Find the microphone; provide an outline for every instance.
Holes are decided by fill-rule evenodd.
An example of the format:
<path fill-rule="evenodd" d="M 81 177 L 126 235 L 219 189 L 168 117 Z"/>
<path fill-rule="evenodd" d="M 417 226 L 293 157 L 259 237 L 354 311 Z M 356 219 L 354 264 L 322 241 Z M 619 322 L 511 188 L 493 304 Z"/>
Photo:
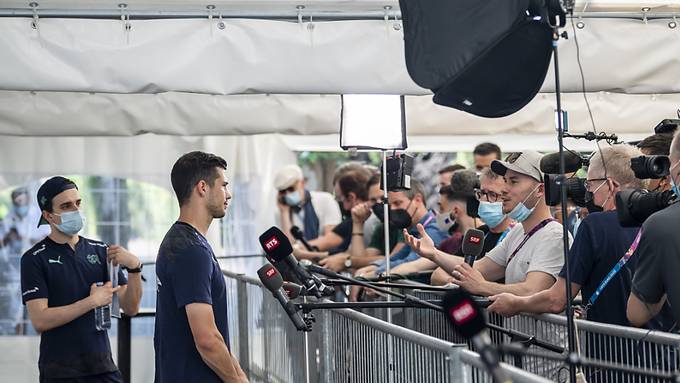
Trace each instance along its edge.
<path fill-rule="evenodd" d="M 326 286 L 317 278 L 315 279 L 305 268 L 301 267 L 297 260 L 292 254 L 293 250 L 289 240 L 281 230 L 274 226 L 262 234 L 258 239 L 267 256 L 276 266 L 281 265 L 290 270 L 302 283 L 306 288 L 309 293 L 319 298 L 328 293 L 332 294 L 334 290 L 330 287 Z"/>
<path fill-rule="evenodd" d="M 540 171 L 547 174 L 560 174 L 560 162 L 559 153 L 551 153 L 543 156 L 540 162 Z M 583 167 L 583 159 L 578 155 L 568 151 L 564 151 L 565 173 L 574 173 Z"/>
<path fill-rule="evenodd" d="M 482 361 L 496 383 L 512 382 L 500 366 L 500 360 L 498 354 L 491 344 L 489 336 L 486 330 L 487 325 L 483 314 L 480 309 L 470 295 L 462 289 L 452 289 L 443 297 L 443 308 L 447 319 L 458 333 L 465 338 L 471 340 L 473 345 L 480 356 Z"/>
<path fill-rule="evenodd" d="M 315 246 L 311 246 L 305 239 L 303 233 L 299 227 L 295 225 L 291 227 L 290 231 L 293 237 L 301 242 L 305 247 L 308 251 L 313 251 L 318 252 L 319 248 Z"/>
<path fill-rule="evenodd" d="M 480 230 L 476 229 L 469 229 L 466 233 L 463 240 L 462 247 L 462 251 L 464 255 L 464 260 L 468 265 L 473 266 L 474 261 L 477 259 L 482 252 L 484 247 L 484 232 Z"/>
<path fill-rule="evenodd" d="M 283 288 L 283 279 L 275 267 L 268 263 L 258 269 L 257 273 L 265 288 L 272 292 L 272 294 L 279 302 L 291 320 L 298 331 L 310 331 L 311 329 L 304 321 L 293 303 L 289 299 Z"/>
<path fill-rule="evenodd" d="M 302 296 L 307 295 L 307 291 L 304 287 L 297 284 L 291 282 L 283 281 L 283 283 L 282 287 L 288 296 L 289 299 L 294 299 L 302 295 Z"/>

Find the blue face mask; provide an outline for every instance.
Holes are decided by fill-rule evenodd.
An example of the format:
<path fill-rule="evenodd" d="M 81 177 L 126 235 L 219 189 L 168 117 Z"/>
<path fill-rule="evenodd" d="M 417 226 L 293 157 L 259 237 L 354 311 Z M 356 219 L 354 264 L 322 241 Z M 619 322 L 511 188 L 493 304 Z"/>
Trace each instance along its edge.
<path fill-rule="evenodd" d="M 527 197 L 522 202 L 518 203 L 512 211 L 507 215 L 518 222 L 522 222 L 526 220 L 533 212 L 535 208 L 539 201 L 537 201 L 535 205 L 530 209 L 526 207 L 524 203 L 533 193 L 537 189 L 539 185 L 537 185 Z"/>
<path fill-rule="evenodd" d="M 298 191 L 294 191 L 289 193 L 288 193 L 284 196 L 284 200 L 286 204 L 292 207 L 295 206 L 299 206 L 302 200 L 300 193 Z"/>
<path fill-rule="evenodd" d="M 491 202 L 479 201 L 478 214 L 481 220 L 490 228 L 496 227 L 501 224 L 505 217 L 503 210 L 502 202 Z"/>
<path fill-rule="evenodd" d="M 28 214 L 29 209 L 28 206 L 16 206 L 14 209 L 17 215 L 18 216 L 23 218 L 24 217 Z"/>
<path fill-rule="evenodd" d="M 671 186 L 672 186 L 672 190 L 679 199 L 680 197 L 680 190 L 678 189 L 678 185 L 676 184 L 674 179 L 672 175 L 668 178 L 670 178 Z M 670 168 L 671 172 L 679 163 L 680 165 L 680 161 L 678 161 L 672 166 Z"/>
<path fill-rule="evenodd" d="M 84 222 L 84 218 L 79 210 L 62 213 L 63 214 L 59 215 L 61 218 L 61 223 L 56 225 L 57 229 L 63 233 L 69 235 L 74 235 L 78 233 L 83 228 Z"/>

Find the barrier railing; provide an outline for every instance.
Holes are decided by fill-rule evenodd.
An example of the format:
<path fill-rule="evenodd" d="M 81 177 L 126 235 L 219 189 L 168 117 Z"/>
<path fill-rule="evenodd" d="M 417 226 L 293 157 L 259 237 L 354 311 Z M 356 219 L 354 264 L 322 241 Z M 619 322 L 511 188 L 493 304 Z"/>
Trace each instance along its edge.
<path fill-rule="evenodd" d="M 490 381 L 490 377 L 484 372 L 478 355 L 466 349 L 465 345 L 452 343 L 392 324 L 349 309 L 326 310 L 314 312 L 317 319 L 312 332 L 305 334 L 296 330 L 279 305 L 270 294 L 264 292 L 258 280 L 239 274 L 224 271 L 230 294 L 228 301 L 230 324 L 230 345 L 252 382 L 431 382 L 451 382 Z M 501 367 L 517 382 L 547 382 L 547 380 L 505 364 Z"/>
<path fill-rule="evenodd" d="M 640 371 L 676 373 L 680 370 L 680 335 L 676 334 L 607 324 L 584 320 L 575 320 L 580 345 L 581 355 L 600 361 L 609 362 L 636 368 Z M 567 330 L 567 321 L 565 316 L 550 314 L 533 315 L 521 314 L 508 319 L 494 314 L 490 314 L 488 319 L 490 323 L 532 335 L 543 341 L 566 348 Z M 456 343 L 464 341 L 449 330 L 449 325 L 439 313 L 416 309 L 405 309 L 403 326 L 434 337 Z M 506 357 L 505 361 L 532 373 L 557 381 L 564 381 L 567 377 L 567 372 L 565 367 L 546 358 L 532 357 Z M 604 369 L 585 368 L 583 372 L 588 382 L 659 382 L 665 380 Z M 410 293 L 422 299 L 441 299 L 441 294 L 417 290 Z M 494 343 L 506 343 L 512 340 L 507 335 L 491 330 L 491 338 Z M 560 355 L 532 345 L 533 350 L 552 356 Z"/>

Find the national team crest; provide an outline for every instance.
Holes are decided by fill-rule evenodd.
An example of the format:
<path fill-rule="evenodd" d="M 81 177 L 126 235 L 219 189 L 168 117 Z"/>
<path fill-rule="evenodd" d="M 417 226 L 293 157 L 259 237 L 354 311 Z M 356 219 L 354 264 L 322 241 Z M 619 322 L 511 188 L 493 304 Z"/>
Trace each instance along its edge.
<path fill-rule="evenodd" d="M 87 255 L 87 260 L 92 264 L 101 264 L 100 260 L 97 254 L 89 254 L 91 255 Z"/>

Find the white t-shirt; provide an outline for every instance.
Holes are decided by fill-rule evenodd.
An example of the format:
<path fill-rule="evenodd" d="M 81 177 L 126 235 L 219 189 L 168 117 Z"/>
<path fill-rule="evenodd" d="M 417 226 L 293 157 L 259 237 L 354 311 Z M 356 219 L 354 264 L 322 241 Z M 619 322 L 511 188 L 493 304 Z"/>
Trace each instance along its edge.
<path fill-rule="evenodd" d="M 312 205 L 319 220 L 319 235 L 323 235 L 325 226 L 329 225 L 333 227 L 341 222 L 341 213 L 337 202 L 333 196 L 330 193 L 318 191 L 310 191 Z M 297 213 L 292 213 L 292 224 L 304 231 L 304 210 L 301 210 Z M 277 210 L 277 220 L 280 226 L 280 218 Z M 313 238 L 307 238 L 310 240 Z"/>
<path fill-rule="evenodd" d="M 500 244 L 485 255 L 488 259 L 505 268 L 505 283 L 510 284 L 523 282 L 529 272 L 539 271 L 544 272 L 556 278 L 563 266 L 564 260 L 562 233 L 562 225 L 556 221 L 552 221 L 533 234 L 511 260 L 508 265 L 508 259 L 524 239 L 525 235 L 523 224 L 516 224 Z"/>
<path fill-rule="evenodd" d="M 516 224 L 501 243 L 485 255 L 491 260 L 505 268 L 505 283 L 510 284 L 523 282 L 529 272 L 541 271 L 551 275 L 556 278 L 563 267 L 564 259 L 562 233 L 563 229 L 560 223 L 552 221 L 532 235 L 508 264 L 508 259 L 525 237 L 524 227 L 520 224 Z M 505 318 L 505 327 L 527 334 L 531 334 L 542 340 L 562 346 L 566 346 L 566 339 L 560 333 L 555 340 L 555 330 L 548 327 L 537 328 L 536 322 L 527 317 L 521 316 Z M 543 371 L 540 375 L 556 381 L 562 364 L 544 360 L 540 358 L 526 357 L 524 361 L 524 368 L 533 371 Z M 536 346 L 530 346 L 533 351 L 544 353 L 550 353 Z M 569 241 L 571 246 L 572 239 L 570 234 Z"/>

